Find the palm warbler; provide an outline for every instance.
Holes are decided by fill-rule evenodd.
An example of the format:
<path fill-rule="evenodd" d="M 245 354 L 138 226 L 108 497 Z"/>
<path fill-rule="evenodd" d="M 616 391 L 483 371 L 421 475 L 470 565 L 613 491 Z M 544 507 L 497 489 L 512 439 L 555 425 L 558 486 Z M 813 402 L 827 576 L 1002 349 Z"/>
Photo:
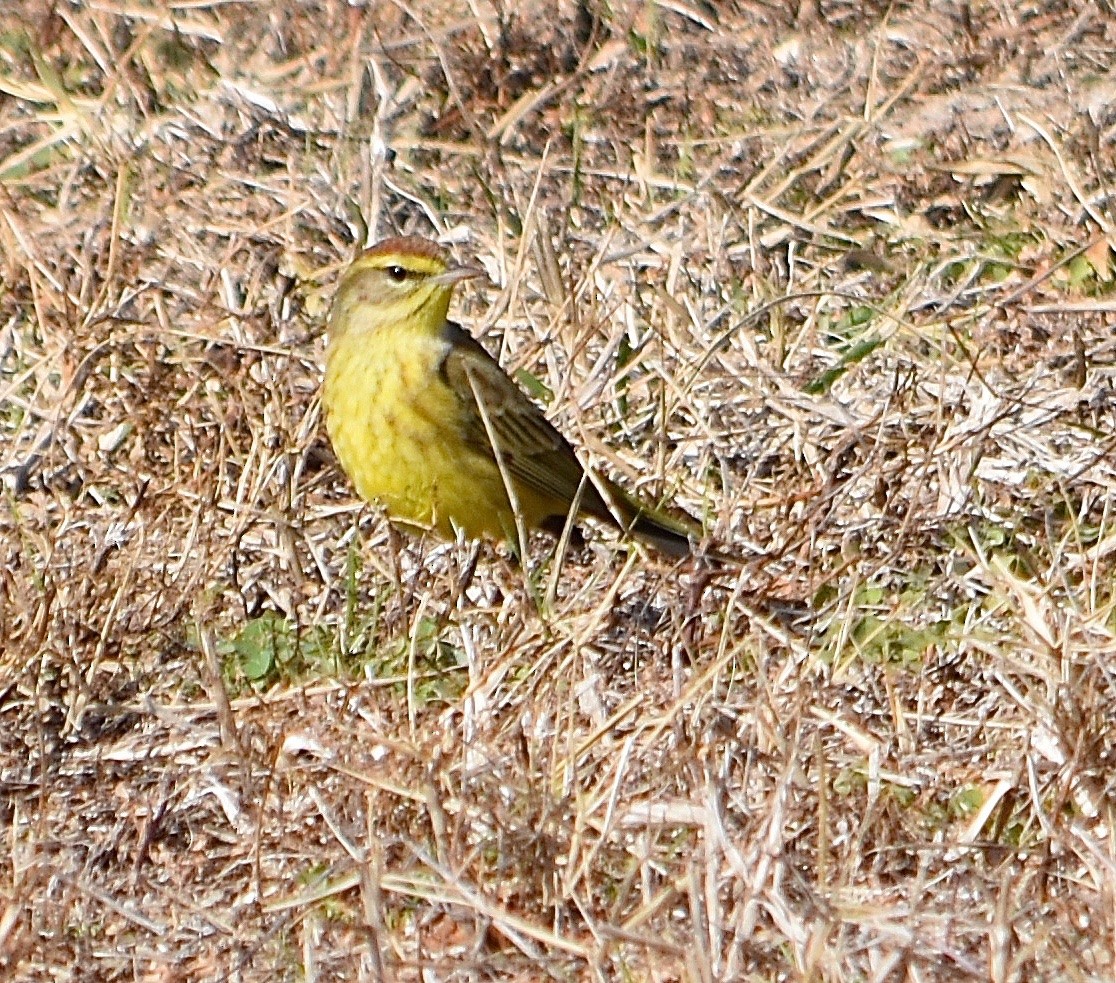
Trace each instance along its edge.
<path fill-rule="evenodd" d="M 527 529 L 540 528 L 558 535 L 577 500 L 579 514 L 612 524 L 672 556 L 686 556 L 702 533 L 694 520 L 673 518 L 639 501 L 608 480 L 589 479 L 569 443 L 468 332 L 446 317 L 455 284 L 483 273 L 478 269 L 450 266 L 437 244 L 417 237 L 387 238 L 363 252 L 342 275 L 329 317 L 330 340 L 322 399 L 327 429 L 340 462 L 364 499 L 381 503 L 398 525 L 435 531 L 443 536 L 516 538 L 516 514 Z"/>

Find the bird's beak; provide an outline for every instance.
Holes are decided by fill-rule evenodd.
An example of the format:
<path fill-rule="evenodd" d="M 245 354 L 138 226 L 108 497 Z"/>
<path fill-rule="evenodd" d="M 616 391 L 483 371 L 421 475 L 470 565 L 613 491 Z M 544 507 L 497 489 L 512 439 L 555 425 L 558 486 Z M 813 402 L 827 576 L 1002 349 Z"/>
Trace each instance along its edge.
<path fill-rule="evenodd" d="M 476 267 L 465 266 L 461 267 L 455 267 L 448 269 L 444 272 L 432 278 L 435 282 L 446 285 L 453 285 L 461 281 L 468 279 L 486 276 L 486 272 L 482 268 Z"/>

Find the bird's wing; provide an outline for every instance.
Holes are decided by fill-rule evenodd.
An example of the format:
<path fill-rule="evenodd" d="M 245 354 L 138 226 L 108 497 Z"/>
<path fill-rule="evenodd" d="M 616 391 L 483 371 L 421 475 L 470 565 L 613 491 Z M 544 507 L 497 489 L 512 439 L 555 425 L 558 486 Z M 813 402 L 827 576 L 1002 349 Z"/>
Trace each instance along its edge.
<path fill-rule="evenodd" d="M 488 353 L 468 332 L 453 322 L 447 322 L 443 337 L 450 347 L 440 368 L 447 382 L 468 405 L 462 415 L 463 439 L 480 452 L 494 457 L 489 431 L 498 447 L 500 459 L 509 476 L 542 495 L 554 498 L 568 508 L 581 486 L 584 471 L 570 444 L 545 417 L 537 405 L 513 382 Z M 588 482 L 582 493 L 582 509 L 593 514 L 605 508 L 595 488 Z M 478 402 L 483 408 L 483 414 L 476 409 Z"/>
<path fill-rule="evenodd" d="M 558 514 L 566 512 L 581 488 L 580 512 L 612 524 L 652 544 L 669 555 L 686 556 L 703 534 L 700 525 L 690 517 L 674 517 L 648 505 L 608 480 L 600 478 L 610 499 L 607 503 L 594 481 L 584 481 L 584 471 L 570 444 L 479 343 L 459 325 L 447 321 L 443 336 L 449 347 L 440 369 L 446 380 L 463 401 L 463 439 L 481 453 L 494 457 L 489 431 L 498 445 L 500 462 L 512 480 L 556 501 Z M 717 560 L 732 560 L 726 554 L 708 553 Z M 483 414 L 477 411 L 477 404 L 483 405 Z"/>

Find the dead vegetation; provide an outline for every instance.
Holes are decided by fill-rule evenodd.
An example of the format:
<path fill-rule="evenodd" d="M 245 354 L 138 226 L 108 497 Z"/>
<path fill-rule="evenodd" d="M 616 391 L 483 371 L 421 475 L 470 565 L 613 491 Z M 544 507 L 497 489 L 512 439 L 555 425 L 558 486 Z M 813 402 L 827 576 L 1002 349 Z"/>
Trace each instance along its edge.
<path fill-rule="evenodd" d="M 1113 23 L 1107 3 L 663 3 L 525 3 L 79 4 L 20 0 L 0 28 L 0 319 L 0 775 L 7 861 L 0 889 L 0 972 L 13 979 L 266 979 L 999 980 L 1112 978 L 1116 874 L 1112 827 L 1116 378 L 1112 325 Z M 502 550 L 404 539 L 352 498 L 317 425 L 323 317 L 336 273 L 369 231 L 439 234 L 492 277 L 461 295 L 457 311 L 598 467 L 649 496 L 672 495 L 751 559 L 741 573 L 672 566 L 595 530 L 558 570 L 544 538 L 521 568 Z"/>

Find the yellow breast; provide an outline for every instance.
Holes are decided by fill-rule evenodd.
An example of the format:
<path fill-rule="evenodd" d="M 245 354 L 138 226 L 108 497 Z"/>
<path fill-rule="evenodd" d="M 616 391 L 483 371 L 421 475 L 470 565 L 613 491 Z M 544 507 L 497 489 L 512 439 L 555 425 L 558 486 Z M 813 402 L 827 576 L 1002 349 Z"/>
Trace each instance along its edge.
<path fill-rule="evenodd" d="M 514 520 L 500 472 L 493 459 L 462 440 L 461 416 L 467 403 L 450 389 L 438 370 L 448 348 L 444 339 L 384 326 L 373 332 L 351 332 L 338 338 L 329 353 L 323 396 L 327 430 L 340 463 L 364 499 L 381 503 L 395 521 L 435 531 L 451 539 L 460 528 L 469 538 L 514 536 Z"/>

